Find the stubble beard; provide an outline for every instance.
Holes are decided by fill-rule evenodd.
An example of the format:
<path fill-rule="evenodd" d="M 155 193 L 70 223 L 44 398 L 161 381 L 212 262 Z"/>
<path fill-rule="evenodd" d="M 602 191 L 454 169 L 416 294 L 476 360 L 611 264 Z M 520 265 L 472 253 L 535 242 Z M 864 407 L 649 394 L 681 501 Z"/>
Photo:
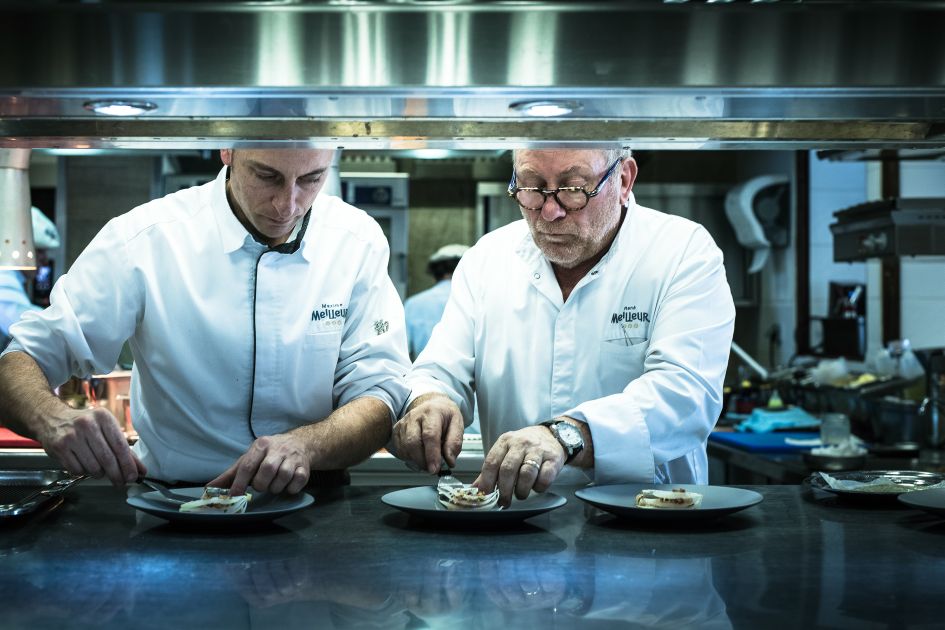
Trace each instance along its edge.
<path fill-rule="evenodd" d="M 567 243 L 551 243 L 542 237 L 549 232 L 555 233 L 554 229 L 546 229 L 555 225 L 544 221 L 539 216 L 530 224 L 533 239 L 542 253 L 551 263 L 566 269 L 574 268 L 598 254 L 608 242 L 615 227 L 619 225 L 619 213 L 615 220 L 609 215 L 601 214 L 597 220 L 587 225 L 587 235 L 571 232 L 564 232 L 571 237 Z M 618 205 L 618 195 L 610 194 L 608 198 L 600 200 L 606 208 Z"/>

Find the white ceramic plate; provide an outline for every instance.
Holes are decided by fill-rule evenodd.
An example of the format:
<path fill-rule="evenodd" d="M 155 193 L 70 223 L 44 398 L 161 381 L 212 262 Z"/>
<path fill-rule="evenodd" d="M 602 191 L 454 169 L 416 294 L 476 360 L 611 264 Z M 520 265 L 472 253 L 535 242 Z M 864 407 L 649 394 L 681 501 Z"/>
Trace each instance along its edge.
<path fill-rule="evenodd" d="M 576 496 L 587 503 L 620 517 L 644 520 L 670 520 L 677 521 L 710 519 L 733 513 L 760 503 L 763 499 L 762 494 L 749 490 L 724 486 L 712 486 L 681 484 L 619 484 L 615 485 L 592 486 L 575 491 Z M 635 506 L 636 495 L 645 489 L 670 490 L 674 488 L 681 488 L 704 495 L 699 508 L 677 509 L 665 509 L 643 508 Z"/>
<path fill-rule="evenodd" d="M 514 499 L 509 507 L 501 510 L 450 510 L 439 503 L 435 489 L 431 486 L 422 486 L 395 491 L 386 494 L 381 498 L 385 504 L 411 514 L 433 521 L 477 523 L 495 523 L 520 521 L 560 507 L 566 504 L 566 498 L 549 492 L 533 494 L 525 500 Z"/>
<path fill-rule="evenodd" d="M 314 503 L 313 496 L 306 493 L 300 493 L 296 495 L 254 495 L 245 513 L 237 514 L 179 512 L 179 504 L 168 501 L 159 492 L 151 491 L 127 498 L 127 503 L 136 509 L 173 522 L 219 524 L 244 524 L 271 521 L 306 508 Z M 199 499 L 203 492 L 203 487 L 193 487 L 189 488 L 174 488 L 173 492 Z"/>
<path fill-rule="evenodd" d="M 941 488 L 932 489 L 909 492 L 898 495 L 898 500 L 902 503 L 914 508 L 920 509 L 935 515 L 945 517 L 945 489 Z"/>

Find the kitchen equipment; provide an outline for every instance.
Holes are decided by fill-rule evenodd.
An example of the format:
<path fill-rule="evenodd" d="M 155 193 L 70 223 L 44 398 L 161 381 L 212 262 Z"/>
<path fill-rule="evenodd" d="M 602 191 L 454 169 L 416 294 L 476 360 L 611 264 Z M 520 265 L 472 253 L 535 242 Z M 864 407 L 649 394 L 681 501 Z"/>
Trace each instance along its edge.
<path fill-rule="evenodd" d="M 820 436 L 821 442 L 823 446 L 839 445 L 845 443 L 850 439 L 851 434 L 849 417 L 845 414 L 841 413 L 825 413 L 821 415 Z"/>
<path fill-rule="evenodd" d="M 588 10 L 579 2 L 526 3 L 497 1 L 363 2 L 4 2 L 0 22 L 8 25 L 0 42 L 0 142 L 13 146 L 161 148 L 166 147 L 213 148 L 254 141 L 317 144 L 325 148 L 559 147 L 563 144 L 633 144 L 635 148 L 742 148 L 753 145 L 786 148 L 942 147 L 943 91 L 940 50 L 945 14 L 941 2 L 810 0 L 799 2 L 675 2 L 599 0 Z M 552 120 L 534 117 L 526 105 L 538 101 L 558 105 L 562 112 Z M 101 113 L 104 100 L 136 105 L 138 115 L 112 116 Z M 317 34 L 318 63 L 313 63 L 312 34 Z M 786 47 L 785 42 L 814 42 Z"/>
<path fill-rule="evenodd" d="M 87 476 L 73 476 L 63 471 L 49 470 L 0 470 L 0 522 L 26 516 L 44 508 L 55 509 L 62 500 L 61 495 L 75 484 L 84 480 Z"/>
<path fill-rule="evenodd" d="M 807 452 L 802 455 L 805 462 L 811 470 L 832 472 L 835 471 L 843 471 L 856 470 L 862 468 L 866 460 L 866 453 L 846 456 L 828 455 L 816 454 L 812 452 Z"/>
<path fill-rule="evenodd" d="M 837 481 L 857 481 L 863 483 L 867 483 L 880 478 L 889 479 L 898 488 L 892 491 L 888 489 L 883 491 L 867 488 L 857 490 L 834 488 L 818 473 L 811 475 L 806 481 L 811 488 L 834 494 L 845 499 L 864 502 L 888 503 L 894 502 L 896 497 L 903 493 L 921 490 L 945 481 L 945 475 L 937 473 L 918 471 L 859 471 L 841 472 L 830 475 Z"/>
<path fill-rule="evenodd" d="M 834 243 L 834 260 L 838 262 L 862 261 L 871 258 L 898 256 L 933 255 L 945 255 L 945 198 L 892 198 L 855 205 L 835 212 L 836 222 L 830 225 Z"/>
<path fill-rule="evenodd" d="M 874 432 L 876 440 L 885 444 L 908 443 L 925 443 L 927 431 L 924 420 L 920 414 L 920 402 L 892 396 L 886 396 L 878 401 L 874 418 Z"/>
<path fill-rule="evenodd" d="M 708 436 L 710 441 L 751 452 L 760 453 L 796 453 L 810 448 L 810 444 L 803 441 L 818 437 L 816 432 L 788 432 L 750 433 L 715 431 Z M 790 443 L 795 440 L 801 441 L 801 443 Z"/>
<path fill-rule="evenodd" d="M 925 370 L 927 382 L 927 396 L 923 401 L 918 413 L 919 416 L 925 418 L 927 422 L 927 431 L 924 441 L 933 448 L 942 448 L 945 444 L 945 432 L 942 425 L 943 420 L 945 399 L 945 348 L 914 349 L 915 355 Z"/>

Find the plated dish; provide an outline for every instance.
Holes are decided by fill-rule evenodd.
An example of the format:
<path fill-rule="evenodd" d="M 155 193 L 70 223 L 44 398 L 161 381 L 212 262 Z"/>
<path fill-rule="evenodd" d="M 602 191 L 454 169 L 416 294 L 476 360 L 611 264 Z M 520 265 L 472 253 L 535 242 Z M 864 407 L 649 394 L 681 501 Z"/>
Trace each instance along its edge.
<path fill-rule="evenodd" d="M 497 523 L 520 521 L 566 505 L 566 498 L 552 493 L 535 494 L 524 500 L 513 500 L 508 508 L 496 510 L 468 510 L 448 509 L 439 503 L 436 489 L 428 485 L 394 491 L 386 494 L 382 498 L 383 503 L 407 513 L 433 521 L 476 524 Z"/>
<path fill-rule="evenodd" d="M 902 503 L 911 507 L 919 509 L 935 515 L 945 517 L 945 489 L 941 488 L 932 489 L 905 493 L 898 495 L 898 500 Z"/>
<path fill-rule="evenodd" d="M 703 520 L 715 518 L 736 512 L 760 503 L 763 499 L 762 495 L 754 491 L 731 487 L 683 484 L 616 484 L 583 488 L 574 492 L 578 498 L 596 507 L 620 517 L 643 520 L 670 521 Z M 702 501 L 698 507 L 674 509 L 658 509 L 636 506 L 636 495 L 648 489 L 669 491 L 679 488 L 702 495 Z"/>
<path fill-rule="evenodd" d="M 882 477 L 889 479 L 892 483 L 875 487 L 865 487 L 861 489 L 844 489 L 831 487 L 825 479 L 818 473 L 811 475 L 807 480 L 810 487 L 847 498 L 860 499 L 879 499 L 886 500 L 893 499 L 901 494 L 923 489 L 941 482 L 945 480 L 945 475 L 937 473 L 916 471 L 893 471 L 872 470 L 868 471 L 855 471 L 831 473 L 831 477 L 839 481 L 854 481 L 862 483 L 868 483 Z"/>
<path fill-rule="evenodd" d="M 180 512 L 180 504 L 169 501 L 156 491 L 151 491 L 127 498 L 127 503 L 136 509 L 172 522 L 210 524 L 231 524 L 238 525 L 271 521 L 306 508 L 314 503 L 313 497 L 305 492 L 295 495 L 255 495 L 250 502 L 245 513 L 232 513 Z M 174 489 L 174 492 L 197 499 L 203 494 L 204 487 Z"/>

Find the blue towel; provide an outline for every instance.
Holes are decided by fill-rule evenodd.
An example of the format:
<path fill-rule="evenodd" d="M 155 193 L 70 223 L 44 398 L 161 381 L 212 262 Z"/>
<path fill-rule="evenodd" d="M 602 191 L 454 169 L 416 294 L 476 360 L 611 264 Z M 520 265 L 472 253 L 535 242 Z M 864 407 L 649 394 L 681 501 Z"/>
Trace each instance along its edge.
<path fill-rule="evenodd" d="M 821 423 L 820 419 L 816 418 L 801 408 L 795 407 L 779 410 L 773 410 L 758 407 L 754 409 L 749 417 L 734 427 L 736 431 L 745 432 L 765 433 L 778 430 L 807 429 L 819 427 Z"/>

